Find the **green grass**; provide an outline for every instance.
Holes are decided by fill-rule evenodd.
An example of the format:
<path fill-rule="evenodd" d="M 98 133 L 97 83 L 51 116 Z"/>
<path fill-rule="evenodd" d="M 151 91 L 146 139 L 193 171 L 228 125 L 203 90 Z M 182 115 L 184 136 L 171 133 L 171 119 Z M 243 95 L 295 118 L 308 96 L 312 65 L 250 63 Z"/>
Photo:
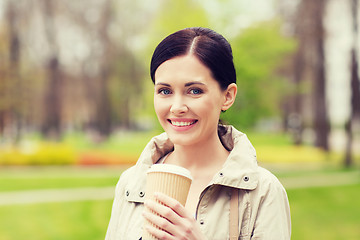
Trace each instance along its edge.
<path fill-rule="evenodd" d="M 96 240 L 100 240 L 104 239 L 108 222 L 110 218 L 112 200 L 94 201 L 71 202 L 44 204 L 24 205 L 0 207 L 0 240 L 21 240 L 25 239 L 34 240 Z"/>
<path fill-rule="evenodd" d="M 99 240 L 104 238 L 110 216 L 112 200 L 101 200 L 97 201 L 87 201 L 4 206 L 0 206 L 0 240 L 21 240 L 26 239 L 33 240 Z M 360 183 L 351 185 L 341 186 L 292 189 L 287 189 L 291 208 L 292 224 L 292 240 L 314 239 L 339 240 L 354 240 L 360 239 Z M 119 169 L 96 169 L 51 168 L 51 171 L 30 169 L 30 172 L 26 173 L 27 169 L 20 169 L 19 172 L 0 171 L 0 185 L 2 190 L 11 191 L 19 189 L 42 189 L 50 187 L 64 188 L 92 186 L 114 186 L 118 178 L 117 173 Z M 313 175 L 327 173 L 342 173 L 347 171 L 340 169 L 318 169 L 311 171 L 297 171 L 295 175 L 306 177 Z M 4 177 L 12 181 L 4 184 Z M 289 176 L 284 172 L 284 176 Z M 67 173 L 67 177 L 62 176 Z"/>
<path fill-rule="evenodd" d="M 7 191 L 13 191 L 39 189 L 47 189 L 87 187 L 96 187 L 115 186 L 122 172 L 127 166 L 113 167 L 115 166 L 107 167 L 102 167 L 98 166 L 96 167 L 18 167 L 0 168 L 0 192 Z"/>
<path fill-rule="evenodd" d="M 0 240 L 21 240 L 26 239 L 33 240 L 93 240 L 104 239 L 105 234 L 110 215 L 112 200 L 101 200 L 97 201 L 87 201 L 5 206 L 0 206 Z M 360 239 L 360 183 L 346 186 L 287 189 L 291 208 L 292 222 L 292 240 L 314 239 L 339 240 L 354 240 Z M 287 135 L 273 135 L 249 133 L 249 138 L 257 151 L 260 163 L 269 164 L 277 163 L 280 168 L 276 175 L 281 178 L 292 177 L 308 178 L 312 176 L 342 173 L 348 171 L 352 173 L 355 169 L 338 169 L 341 155 L 332 153 L 328 155 L 309 146 L 305 146 L 298 148 L 291 145 L 291 141 Z M 32 168 L 0 168 L 0 192 L 9 191 L 38 189 L 115 186 L 123 168 L 107 167 L 81 168 L 64 167 L 48 168 L 44 167 Z M 64 144 L 70 145 L 79 152 L 94 151 L 139 155 L 146 144 L 155 133 L 122 133 L 113 136 L 103 143 L 95 144 L 88 140 L 81 134 L 64 137 Z M 313 169 L 306 167 L 315 165 Z M 356 160 L 359 164 L 359 155 Z"/>
<path fill-rule="evenodd" d="M 55 240 L 97 240 L 104 239 L 105 234 L 110 215 L 111 206 L 112 200 L 105 201 L 88 201 L 64 203 L 38 204 L 0 207 L 0 239 L 5 240 L 18 240 L 27 239 L 46 240 L 50 239 Z M 288 190 L 288 194 L 291 207 L 292 221 L 292 240 L 317 240 L 321 239 L 332 240 L 355 240 L 360 239 L 360 230 L 359 226 L 360 222 L 360 205 L 358 200 L 360 197 L 360 184 L 355 185 L 330 187 L 295 189 L 297 190 Z"/>
<path fill-rule="evenodd" d="M 326 164 L 318 165 L 296 164 L 292 164 L 290 170 L 289 168 L 284 170 L 275 169 L 271 169 L 271 172 L 275 174 L 278 178 L 297 177 L 304 177 L 319 176 L 319 175 L 332 177 L 332 174 L 347 173 L 352 174 L 356 173 L 360 173 L 360 171 L 358 167 L 349 167 L 351 168 L 340 167 L 333 165 Z M 359 174 L 359 178 L 360 180 L 360 176 Z"/>
<path fill-rule="evenodd" d="M 355 240 L 360 239 L 360 200 L 360 184 L 355 184 L 355 185 L 328 187 L 308 188 L 292 190 L 287 190 L 291 208 L 292 222 L 292 240 L 314 239 L 339 240 Z"/>
<path fill-rule="evenodd" d="M 159 135 L 159 132 L 151 131 L 149 132 L 123 132 L 111 135 L 109 138 L 102 142 L 93 142 L 82 133 L 75 133 L 67 134 L 63 139 L 63 143 L 71 145 L 75 149 L 80 152 L 89 150 L 94 151 L 101 151 L 113 153 L 121 153 L 126 155 L 130 154 L 134 154 L 139 155 L 143 149 L 153 136 Z"/>
<path fill-rule="evenodd" d="M 108 177 L 96 178 L 86 177 L 80 178 L 72 177 L 60 178 L 62 177 L 56 178 L 41 178 L 43 177 L 26 179 L 27 178 L 8 178 L 0 177 L 0 192 L 5 191 L 33 190 L 36 189 L 53 189 L 66 188 L 89 187 L 94 187 L 115 186 L 119 178 L 120 177 Z"/>

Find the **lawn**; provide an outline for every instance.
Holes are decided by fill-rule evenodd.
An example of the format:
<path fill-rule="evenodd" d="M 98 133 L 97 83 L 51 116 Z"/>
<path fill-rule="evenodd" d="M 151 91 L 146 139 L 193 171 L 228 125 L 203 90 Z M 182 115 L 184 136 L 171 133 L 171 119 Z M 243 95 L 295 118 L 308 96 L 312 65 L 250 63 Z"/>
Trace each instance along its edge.
<path fill-rule="evenodd" d="M 20 205 L 12 205 L 0 206 L 0 240 L 6 240 L 28 239 L 31 240 L 79 240 L 104 239 L 111 211 L 112 199 L 107 200 L 66 202 Z M 81 187 L 104 187 L 113 186 L 114 188 L 123 169 L 118 167 L 11 167 L 9 168 L 0 168 L 0 193 L 27 190 L 76 188 Z"/>
<path fill-rule="evenodd" d="M 40 167 L 0 168 L 0 192 L 9 191 L 31 190 L 40 189 L 60 189 L 65 188 L 88 187 L 100 187 L 115 186 L 124 168 L 119 166 L 103 167 Z"/>
<path fill-rule="evenodd" d="M 337 240 L 356 240 L 360 239 L 360 184 L 354 184 L 354 185 L 330 187 L 312 188 L 308 188 L 292 190 L 287 190 L 291 207 L 292 221 L 292 240 L 316 239 Z"/>
<path fill-rule="evenodd" d="M 110 215 L 112 200 L 105 200 L 103 201 L 93 201 L 71 202 L 45 204 L 23 205 L 0 207 L 0 240 L 21 240 L 25 239 L 34 240 L 96 240 L 104 239 L 108 222 Z"/>
<path fill-rule="evenodd" d="M 112 200 L 69 202 L 6 206 L 0 206 L 0 240 L 8 240 L 28 239 L 33 240 L 99 240 L 104 238 L 110 216 Z M 343 186 L 322 187 L 287 189 L 292 212 L 292 240 L 302 239 L 351 240 L 360 239 L 360 200 L 360 186 L 359 182 L 355 184 Z M 0 187 L 3 191 L 13 191 L 17 189 L 56 188 L 94 186 L 114 186 L 117 180 L 116 174 L 118 170 L 108 170 L 100 169 L 81 170 L 76 178 L 76 171 L 71 170 L 67 177 L 61 176 L 67 172 L 62 168 L 58 174 L 53 170 L 51 179 L 48 172 L 44 171 L 31 172 L 27 181 L 24 175 L 17 177 L 12 174 L 12 184 L 5 184 L 1 180 Z M 303 172 L 304 177 L 309 176 L 309 172 Z M 302 175 L 298 171 L 297 176 Z M 18 180 L 18 184 L 13 184 Z"/>
<path fill-rule="evenodd" d="M 330 177 L 349 173 L 355 180 L 349 185 L 339 186 L 287 189 L 291 208 L 292 220 L 292 240 L 323 240 L 356 240 L 360 239 L 360 182 L 356 174 L 357 169 L 343 170 L 338 167 L 342 157 L 337 153 L 326 154 L 310 146 L 295 147 L 291 145 L 289 137 L 285 135 L 269 135 L 249 133 L 249 137 L 257 150 L 259 163 L 268 168 L 286 184 L 288 180 L 294 177 L 301 183 L 323 176 L 330 180 L 331 185 L 335 180 Z M 112 200 L 105 200 L 50 203 L 0 206 L 0 240 L 21 240 L 25 239 L 34 240 L 100 240 L 104 238 L 110 216 Z M 4 166 L 0 167 L 0 193 L 26 190 L 75 188 L 90 187 L 114 187 L 124 167 L 120 166 L 60 166 L 54 167 L 50 165 L 45 167 L 47 159 L 40 167 L 31 167 L 27 166 L 19 167 Z M 122 133 L 113 136 L 106 142 L 95 144 L 85 139 L 83 135 L 66 137 L 62 144 L 69 146 L 77 153 L 91 153 L 112 154 L 124 156 L 132 156 L 135 162 L 137 157 L 154 133 Z M 360 159 L 357 155 L 355 162 L 359 165 Z M 55 148 L 54 153 L 59 154 Z"/>

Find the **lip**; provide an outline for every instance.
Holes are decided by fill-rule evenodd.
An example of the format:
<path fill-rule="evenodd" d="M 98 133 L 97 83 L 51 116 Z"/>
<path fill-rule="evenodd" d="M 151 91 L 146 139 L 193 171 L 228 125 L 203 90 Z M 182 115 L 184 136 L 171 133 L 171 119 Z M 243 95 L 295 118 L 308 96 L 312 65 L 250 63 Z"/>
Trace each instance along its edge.
<path fill-rule="evenodd" d="M 194 127 L 198 121 L 199 120 L 187 118 L 172 118 L 167 120 L 173 129 L 177 131 L 186 131 Z"/>

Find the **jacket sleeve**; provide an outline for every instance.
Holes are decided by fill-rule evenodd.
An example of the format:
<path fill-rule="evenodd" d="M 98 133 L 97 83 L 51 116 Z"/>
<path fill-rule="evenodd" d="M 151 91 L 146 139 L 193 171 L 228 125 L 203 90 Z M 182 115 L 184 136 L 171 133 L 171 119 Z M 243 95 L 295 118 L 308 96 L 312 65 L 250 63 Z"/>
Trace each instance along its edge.
<path fill-rule="evenodd" d="M 110 219 L 105 238 L 105 240 L 115 240 L 116 236 L 116 231 L 119 220 L 120 212 L 122 207 L 123 201 L 123 193 L 125 192 L 126 180 L 127 171 L 125 171 L 121 176 L 116 186 L 114 199 L 112 207 L 111 215 Z"/>
<path fill-rule="evenodd" d="M 260 188 L 261 193 L 261 197 L 259 199 L 258 209 L 256 217 L 253 231 L 251 239 L 256 240 L 260 239 L 263 240 L 290 240 L 291 234 L 291 224 L 290 209 L 288 200 L 287 195 L 285 190 L 279 181 L 275 176 L 268 172 L 265 180 Z"/>

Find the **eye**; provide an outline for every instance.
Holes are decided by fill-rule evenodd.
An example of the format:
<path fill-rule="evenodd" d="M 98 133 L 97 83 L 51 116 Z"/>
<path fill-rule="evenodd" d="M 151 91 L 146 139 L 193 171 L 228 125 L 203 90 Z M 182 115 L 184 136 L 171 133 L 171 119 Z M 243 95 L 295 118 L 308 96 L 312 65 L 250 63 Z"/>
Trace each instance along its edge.
<path fill-rule="evenodd" d="M 203 93 L 203 90 L 199 88 L 193 88 L 189 90 L 189 93 L 194 95 L 198 95 Z"/>
<path fill-rule="evenodd" d="M 158 94 L 164 95 L 168 95 L 171 94 L 171 90 L 167 88 L 162 88 L 158 90 Z"/>

